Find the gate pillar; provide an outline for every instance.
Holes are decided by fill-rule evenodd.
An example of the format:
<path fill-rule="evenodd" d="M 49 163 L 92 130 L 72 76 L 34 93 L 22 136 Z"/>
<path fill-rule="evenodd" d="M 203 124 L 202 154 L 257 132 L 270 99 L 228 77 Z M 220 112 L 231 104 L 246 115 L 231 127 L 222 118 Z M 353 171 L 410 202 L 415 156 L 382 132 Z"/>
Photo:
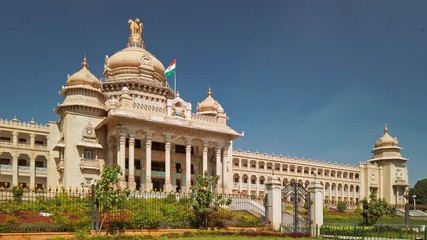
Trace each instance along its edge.
<path fill-rule="evenodd" d="M 308 186 L 308 190 L 310 194 L 310 217 L 312 229 L 312 236 L 316 234 L 316 225 L 317 225 L 319 229 L 323 224 L 323 205 L 324 201 L 323 192 L 323 187 L 318 180 L 315 180 L 309 183 L 311 184 Z"/>
<path fill-rule="evenodd" d="M 266 185 L 268 197 L 267 202 L 267 223 L 270 224 L 274 227 L 274 230 L 279 230 L 281 223 L 282 206 L 281 187 L 281 182 L 280 182 L 278 177 L 273 175 L 267 179 Z"/>

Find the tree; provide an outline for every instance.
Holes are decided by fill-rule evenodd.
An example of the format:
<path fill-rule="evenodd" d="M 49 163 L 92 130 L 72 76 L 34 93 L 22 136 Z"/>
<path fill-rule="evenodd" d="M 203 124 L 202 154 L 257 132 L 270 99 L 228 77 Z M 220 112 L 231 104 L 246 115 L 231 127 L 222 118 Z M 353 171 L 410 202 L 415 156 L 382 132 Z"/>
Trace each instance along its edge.
<path fill-rule="evenodd" d="M 347 209 L 347 204 L 344 202 L 338 202 L 337 207 L 338 211 L 341 212 L 345 212 Z"/>
<path fill-rule="evenodd" d="M 421 204 L 427 204 L 427 179 L 423 179 L 419 181 L 417 181 L 417 182 L 414 187 L 415 188 L 411 188 L 409 194 L 411 196 L 416 195 L 416 203 Z"/>
<path fill-rule="evenodd" d="M 211 218 L 212 213 L 217 212 L 222 205 L 231 205 L 231 198 L 224 198 L 222 195 L 213 193 L 214 186 L 218 183 L 219 176 L 208 176 L 207 172 L 205 172 L 204 175 L 196 175 L 196 184 L 190 187 L 191 192 L 190 195 L 191 205 L 196 215 L 197 222 L 200 228 L 207 228 L 209 222 Z"/>
<path fill-rule="evenodd" d="M 115 166 L 111 168 L 106 165 L 101 176 L 97 181 L 95 188 L 95 202 L 97 207 L 100 213 L 107 213 L 114 207 L 122 205 L 125 199 L 129 194 L 129 189 L 121 190 L 118 184 L 119 182 L 119 176 L 122 172 L 119 165 L 115 165 Z M 103 218 L 100 223 L 97 227 L 97 233 L 101 230 L 103 224 L 108 214 L 104 214 Z"/>
<path fill-rule="evenodd" d="M 369 203 L 366 198 L 361 201 L 363 205 L 363 209 L 361 213 L 361 214 L 363 218 L 363 225 L 371 225 L 375 224 L 380 217 L 385 215 L 387 216 L 391 216 L 395 214 L 395 210 L 389 205 L 388 204 L 385 199 L 378 199 L 377 200 L 375 192 L 370 195 L 370 199 Z"/>

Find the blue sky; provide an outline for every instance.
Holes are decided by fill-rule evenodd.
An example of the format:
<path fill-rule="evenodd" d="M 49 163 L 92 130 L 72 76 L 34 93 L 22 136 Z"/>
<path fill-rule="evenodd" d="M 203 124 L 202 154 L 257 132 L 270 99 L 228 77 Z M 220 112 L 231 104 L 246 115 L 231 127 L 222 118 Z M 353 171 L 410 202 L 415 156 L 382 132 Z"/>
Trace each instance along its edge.
<path fill-rule="evenodd" d="M 244 131 L 246 136 L 234 142 L 235 148 L 358 165 L 359 161 L 368 160 L 375 142 L 383 133 L 384 123 L 388 124 L 391 135 L 397 137 L 403 149 L 403 156 L 409 158 L 410 184 L 426 177 L 427 161 L 427 112 L 425 107 L 427 84 L 427 1 L 225 1 L 180 1 L 155 1 L 0 1 L 0 41 L 1 95 L 0 117 L 10 119 L 16 115 L 22 122 L 34 119 L 41 124 L 59 118 L 52 110 L 62 99 L 57 92 L 66 82 L 66 75 L 78 71 L 85 51 L 92 73 L 101 78 L 105 55 L 111 55 L 125 47 L 129 33 L 127 19 L 138 17 L 144 22 L 143 37 L 148 50 L 167 66 L 173 58 L 177 59 L 177 85 L 182 98 L 193 103 L 194 107 L 206 97 L 208 85 L 212 88 L 214 98 L 220 102 L 230 118 L 229 125 L 239 132 Z"/>

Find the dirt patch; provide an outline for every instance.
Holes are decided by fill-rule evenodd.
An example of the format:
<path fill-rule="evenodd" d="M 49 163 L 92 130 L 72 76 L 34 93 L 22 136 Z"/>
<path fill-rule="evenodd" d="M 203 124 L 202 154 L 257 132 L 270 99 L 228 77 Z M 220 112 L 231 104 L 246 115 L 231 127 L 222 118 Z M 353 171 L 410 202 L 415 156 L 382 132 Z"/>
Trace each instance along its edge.
<path fill-rule="evenodd" d="M 0 214 L 0 223 L 14 223 L 19 224 L 38 223 L 42 223 L 53 224 L 53 220 L 52 217 L 48 216 L 41 216 L 44 215 L 37 212 L 18 212 L 20 213 L 4 214 Z"/>

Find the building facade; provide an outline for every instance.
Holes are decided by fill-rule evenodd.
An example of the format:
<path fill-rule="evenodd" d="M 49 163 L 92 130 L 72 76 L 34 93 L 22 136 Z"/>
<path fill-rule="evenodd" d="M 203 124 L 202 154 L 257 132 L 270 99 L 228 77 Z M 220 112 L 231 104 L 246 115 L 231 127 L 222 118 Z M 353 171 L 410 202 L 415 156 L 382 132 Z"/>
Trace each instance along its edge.
<path fill-rule="evenodd" d="M 84 59 L 80 70 L 68 77 L 60 92 L 64 99 L 54 111 L 60 116 L 59 121 L 41 125 L 34 122 L 24 123 L 15 118 L 11 120 L 0 120 L 0 186 L 11 186 L 21 184 L 30 188 L 38 188 L 54 186 L 73 187 L 86 187 L 96 182 L 104 167 L 118 164 L 122 169 L 120 185 L 131 189 L 175 191 L 188 191 L 195 180 L 195 175 L 205 173 L 220 176 L 217 192 L 238 193 L 259 196 L 265 195 L 265 183 L 268 176 L 278 175 L 284 186 L 292 181 L 307 185 L 314 178 L 319 179 L 324 187 L 326 200 L 356 202 L 374 192 L 393 204 L 404 203 L 403 195 L 408 187 L 408 172 L 404 162 L 408 161 L 401 156 L 397 140 L 391 137 L 386 127 L 383 136 L 375 143 L 372 160 L 361 163 L 358 167 L 303 159 L 233 150 L 232 141 L 242 136 L 227 125 L 228 118 L 223 108 L 213 97 L 209 88 L 207 96 L 195 109 L 170 88 L 164 76 L 165 69 L 162 63 L 145 48 L 142 36 L 143 26 L 139 19 L 129 20 L 130 35 L 127 47 L 104 59 L 103 82 L 90 72 L 88 62 Z"/>

